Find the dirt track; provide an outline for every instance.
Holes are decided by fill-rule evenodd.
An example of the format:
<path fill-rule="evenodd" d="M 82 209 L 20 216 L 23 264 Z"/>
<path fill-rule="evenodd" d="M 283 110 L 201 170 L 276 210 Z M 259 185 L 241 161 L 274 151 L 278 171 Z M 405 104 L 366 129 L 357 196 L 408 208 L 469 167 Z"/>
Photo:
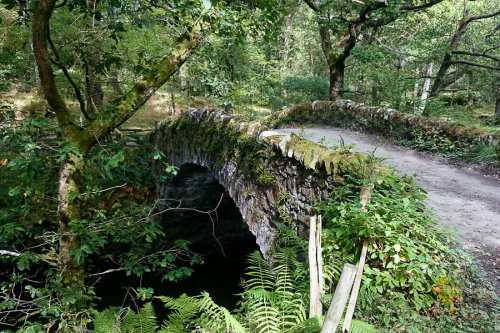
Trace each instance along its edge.
<path fill-rule="evenodd" d="M 339 128 L 327 127 L 302 129 L 289 129 L 273 130 L 282 133 L 288 133 L 292 132 L 304 135 L 311 140 L 329 145 L 334 144 L 342 137 L 346 145 L 356 144 L 355 151 L 364 152 L 371 152 L 376 149 L 375 155 L 387 159 L 382 163 L 395 166 L 398 171 L 411 175 L 416 174 L 416 181 L 428 192 L 429 202 L 439 219 L 436 221 L 441 228 L 455 230 L 459 239 L 463 240 L 465 248 L 474 253 L 480 258 L 498 294 L 500 290 L 500 181 L 483 175 L 477 171 L 469 170 L 449 164 L 444 159 L 396 145 L 384 138 L 376 135 L 366 134 Z M 481 255 L 481 250 L 491 255 Z"/>

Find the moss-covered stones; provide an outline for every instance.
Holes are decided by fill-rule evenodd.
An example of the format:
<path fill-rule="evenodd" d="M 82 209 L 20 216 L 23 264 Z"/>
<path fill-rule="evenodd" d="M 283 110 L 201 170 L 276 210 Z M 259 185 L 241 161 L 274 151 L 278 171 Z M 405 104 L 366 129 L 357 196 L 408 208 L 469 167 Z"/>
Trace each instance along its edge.
<path fill-rule="evenodd" d="M 294 135 L 283 135 L 271 131 L 260 121 L 249 122 L 241 117 L 231 117 L 220 111 L 201 109 L 192 109 L 178 119 L 162 122 L 153 130 L 151 137 L 155 147 L 165 153 L 167 163 L 178 166 L 188 163 L 194 163 L 207 168 L 226 189 L 239 208 L 251 231 L 255 235 L 263 253 L 268 256 L 274 240 L 275 229 L 272 221 L 280 221 L 283 215 L 283 206 L 289 211 L 285 215 L 297 224 L 298 229 L 306 229 L 308 218 L 313 213 L 311 208 L 319 201 L 327 199 L 336 184 L 343 182 L 345 173 L 362 172 L 370 163 L 364 155 L 352 153 L 346 150 L 332 151 L 320 145 Z M 162 163 L 156 162 L 155 168 L 159 173 L 164 167 Z M 282 193 L 290 193 L 284 199 Z"/>

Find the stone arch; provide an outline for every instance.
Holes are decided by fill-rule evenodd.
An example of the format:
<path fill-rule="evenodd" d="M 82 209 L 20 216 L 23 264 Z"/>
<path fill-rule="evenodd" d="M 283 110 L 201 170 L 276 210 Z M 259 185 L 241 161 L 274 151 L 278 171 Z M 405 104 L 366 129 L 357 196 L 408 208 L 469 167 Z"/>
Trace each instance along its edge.
<path fill-rule="evenodd" d="M 269 258 L 275 237 L 275 227 L 273 221 L 287 221 L 296 225 L 300 232 L 306 230 L 315 202 L 327 199 L 330 193 L 339 182 L 343 182 L 342 175 L 348 172 L 358 172 L 351 166 L 360 165 L 365 160 L 365 156 L 344 151 L 331 151 L 324 147 L 294 135 L 282 135 L 271 131 L 261 122 L 247 122 L 244 118 L 228 116 L 222 111 L 191 109 L 189 113 L 177 119 L 162 122 L 156 126 L 151 135 L 152 144 L 166 155 L 166 163 L 180 167 L 182 164 L 191 163 L 207 168 L 227 191 L 238 207 L 243 218 L 247 223 L 265 257 Z M 156 172 L 161 172 L 164 166 L 157 162 L 153 167 Z"/>

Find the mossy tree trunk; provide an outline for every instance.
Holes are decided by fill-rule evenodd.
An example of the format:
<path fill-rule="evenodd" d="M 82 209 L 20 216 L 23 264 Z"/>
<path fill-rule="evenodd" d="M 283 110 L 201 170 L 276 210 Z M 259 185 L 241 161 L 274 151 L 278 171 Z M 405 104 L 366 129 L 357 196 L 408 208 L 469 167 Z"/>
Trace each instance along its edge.
<path fill-rule="evenodd" d="M 55 9 L 56 0 L 39 0 L 33 18 L 32 28 L 34 51 L 43 92 L 47 101 L 56 113 L 58 124 L 62 130 L 64 141 L 72 144 L 73 149 L 62 163 L 59 175 L 58 198 L 58 232 L 61 236 L 59 246 L 59 269 L 63 288 L 59 293 L 59 297 L 65 297 L 67 292 L 76 293 L 84 293 L 85 285 L 85 271 L 83 262 L 79 262 L 71 255 L 72 251 L 80 249 L 82 244 L 79 236 L 71 227 L 70 222 L 81 219 L 81 209 L 78 195 L 81 191 L 81 175 L 84 170 L 84 163 L 90 149 L 94 144 L 132 116 L 152 95 L 159 88 L 174 74 L 189 57 L 201 40 L 203 30 L 207 28 L 200 23 L 190 29 L 180 37 L 170 53 L 161 62 L 112 105 L 101 111 L 98 118 L 87 123 L 85 127 L 81 127 L 70 112 L 56 85 L 49 55 L 48 39 L 50 35 L 50 19 Z M 78 302 L 67 311 L 75 311 L 85 305 Z"/>
<path fill-rule="evenodd" d="M 334 44 L 332 46 L 332 37 L 328 25 L 324 24 L 320 26 L 321 47 L 329 68 L 329 99 L 334 100 L 343 96 L 343 89 L 345 69 L 345 62 L 350 55 L 351 51 L 356 44 L 357 39 L 362 30 L 362 25 L 358 24 L 348 27 L 345 31 L 337 33 L 335 36 Z"/>

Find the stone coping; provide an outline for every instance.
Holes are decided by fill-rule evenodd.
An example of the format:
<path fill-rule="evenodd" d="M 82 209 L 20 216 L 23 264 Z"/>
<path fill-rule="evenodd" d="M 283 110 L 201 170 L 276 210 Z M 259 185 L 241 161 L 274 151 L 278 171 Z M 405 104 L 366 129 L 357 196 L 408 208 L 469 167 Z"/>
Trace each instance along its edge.
<path fill-rule="evenodd" d="M 262 121 L 249 121 L 243 116 L 234 116 L 228 115 L 224 110 L 190 108 L 188 112 L 184 112 L 179 118 L 163 120 L 156 125 L 151 134 L 152 136 L 159 129 L 174 123 L 184 117 L 189 117 L 189 119 L 199 122 L 211 123 L 215 126 L 221 126 L 230 128 L 241 136 L 248 139 L 254 139 L 259 143 L 266 145 L 276 150 L 280 151 L 283 156 L 296 160 L 306 168 L 317 171 L 325 171 L 327 175 L 336 175 L 340 176 L 349 169 L 349 173 L 353 171 L 353 167 L 360 172 L 365 172 L 365 165 L 371 164 L 366 154 L 352 152 L 346 149 L 332 150 L 322 145 L 300 137 L 293 133 L 289 134 L 284 134 L 272 131 L 268 126 L 270 119 L 266 118 Z"/>
<path fill-rule="evenodd" d="M 500 155 L 500 135 L 484 131 L 476 127 L 471 127 L 434 119 L 427 119 L 418 115 L 403 113 L 394 109 L 382 107 L 370 107 L 348 100 L 338 100 L 336 101 L 318 101 L 296 105 L 267 117 L 264 122 L 269 126 L 274 128 L 300 124 L 321 124 L 347 127 L 379 133 L 385 136 L 397 139 L 422 140 L 434 145 L 439 149 L 453 146 L 461 149 L 469 149 L 475 145 L 482 144 L 498 147 Z"/>

